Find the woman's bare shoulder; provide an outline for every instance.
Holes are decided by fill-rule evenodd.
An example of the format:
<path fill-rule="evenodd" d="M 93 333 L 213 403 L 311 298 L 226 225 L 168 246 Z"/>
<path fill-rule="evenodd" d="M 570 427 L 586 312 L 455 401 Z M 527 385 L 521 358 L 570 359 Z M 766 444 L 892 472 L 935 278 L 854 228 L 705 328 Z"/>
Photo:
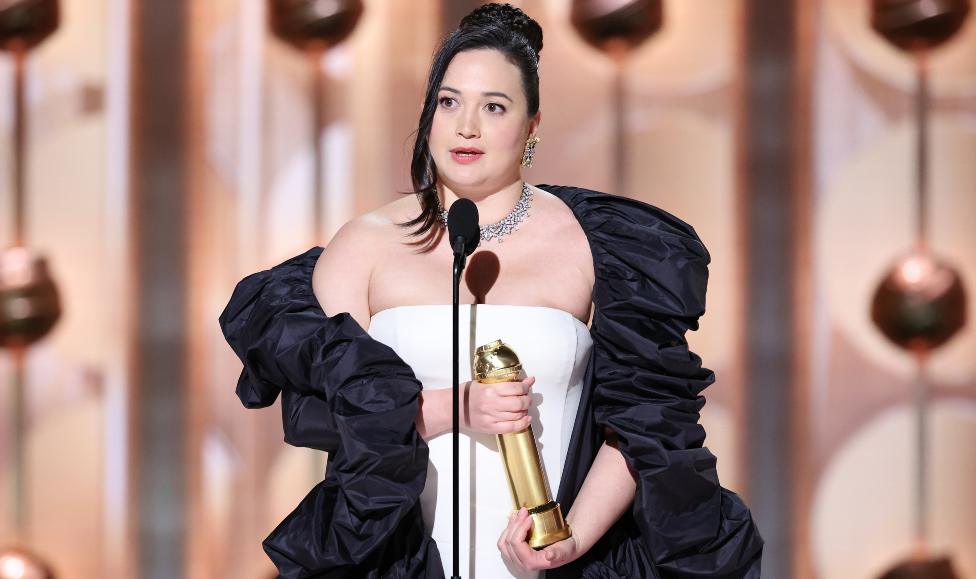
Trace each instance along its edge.
<path fill-rule="evenodd" d="M 397 224 L 416 217 L 419 211 L 419 205 L 413 196 L 406 197 L 394 200 L 367 213 L 362 214 L 350 220 L 341 227 L 326 246 L 323 256 L 328 252 L 343 253 L 349 250 L 351 246 L 363 246 L 368 245 L 370 247 L 359 247 L 359 250 L 374 250 L 378 253 L 382 252 L 382 247 L 375 244 L 380 241 L 388 240 L 402 229 Z"/>
<path fill-rule="evenodd" d="M 369 317 L 368 292 L 370 280 L 375 266 L 391 245 L 401 229 L 396 223 L 410 219 L 411 201 L 414 208 L 419 207 L 414 197 L 404 195 L 405 199 L 397 199 L 374 210 L 356 217 L 345 223 L 333 236 L 318 259 L 312 277 L 314 292 L 326 314 L 332 316 L 339 312 L 348 312 L 365 328 Z"/>
<path fill-rule="evenodd" d="M 415 194 L 400 194 L 400 197 L 376 209 L 369 214 L 374 220 L 387 226 L 392 226 L 399 222 L 401 223 L 414 218 L 418 216 L 422 209 L 419 200 Z"/>

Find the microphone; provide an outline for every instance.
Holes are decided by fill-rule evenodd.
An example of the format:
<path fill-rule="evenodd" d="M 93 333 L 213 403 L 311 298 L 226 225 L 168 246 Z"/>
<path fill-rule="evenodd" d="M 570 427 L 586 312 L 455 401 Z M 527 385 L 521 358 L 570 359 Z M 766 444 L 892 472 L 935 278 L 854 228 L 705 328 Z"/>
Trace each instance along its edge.
<path fill-rule="evenodd" d="M 452 435 L 453 457 L 452 473 L 453 501 L 453 570 L 452 579 L 461 579 L 459 571 L 460 552 L 459 537 L 459 435 L 460 413 L 459 370 L 459 290 L 461 277 L 467 256 L 473 253 L 480 242 L 480 228 L 478 224 L 478 210 L 474 202 L 465 198 L 458 198 L 451 206 L 448 213 L 448 232 L 454 254 L 452 289 L 453 296 L 452 309 L 453 346 L 452 351 L 453 368 Z"/>
<path fill-rule="evenodd" d="M 480 242 L 480 229 L 478 223 L 479 218 L 477 206 L 471 200 L 464 198 L 459 198 L 451 205 L 448 215 L 448 229 L 452 247 L 456 256 L 463 254 L 464 258 L 472 254 Z"/>

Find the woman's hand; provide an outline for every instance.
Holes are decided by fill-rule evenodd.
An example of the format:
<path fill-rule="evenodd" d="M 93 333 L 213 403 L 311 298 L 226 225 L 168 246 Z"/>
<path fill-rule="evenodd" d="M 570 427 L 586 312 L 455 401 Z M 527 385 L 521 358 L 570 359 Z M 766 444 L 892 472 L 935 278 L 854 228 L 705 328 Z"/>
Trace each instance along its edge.
<path fill-rule="evenodd" d="M 527 540 L 532 521 L 527 509 L 523 508 L 509 516 L 509 524 L 503 532 L 497 544 L 506 562 L 516 571 L 525 572 L 554 568 L 568 563 L 580 557 L 583 553 L 579 536 L 575 532 L 571 537 L 548 546 L 538 552 L 529 546 Z"/>
<path fill-rule="evenodd" d="M 471 381 L 464 384 L 464 401 L 462 415 L 462 422 L 465 428 L 478 433 L 503 434 L 521 431 L 529 426 L 531 419 L 527 414 L 531 404 L 530 388 L 535 381 L 535 377 L 528 377 L 522 381 L 487 384 Z"/>

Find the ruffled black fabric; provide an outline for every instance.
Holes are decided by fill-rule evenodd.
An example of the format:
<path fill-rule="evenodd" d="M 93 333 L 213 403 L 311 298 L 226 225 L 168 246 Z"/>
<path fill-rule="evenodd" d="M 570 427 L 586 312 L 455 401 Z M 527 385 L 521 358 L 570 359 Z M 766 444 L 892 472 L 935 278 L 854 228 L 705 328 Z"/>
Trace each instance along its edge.
<path fill-rule="evenodd" d="M 705 434 L 697 419 L 704 402 L 701 393 L 715 378 L 689 350 L 684 335 L 704 312 L 709 255 L 691 226 L 664 211 L 638 201 L 579 188 L 540 185 L 570 206 L 589 240 L 595 267 L 593 341 L 581 402 L 557 498 L 569 511 L 609 428 L 638 483 L 634 504 L 588 553 L 572 564 L 546 572 L 547 578 L 759 578 L 763 542 L 740 497 L 720 486 L 712 453 L 702 447 Z M 418 501 L 426 472 L 427 446 L 413 428 L 420 386 L 408 365 L 386 346 L 371 339 L 347 313 L 326 318 L 311 292 L 311 270 L 322 249 L 318 248 L 240 282 L 220 321 L 226 337 L 245 365 L 236 391 L 246 407 L 269 406 L 281 389 L 285 441 L 331 452 L 326 477 L 265 541 L 265 548 L 283 577 L 443 577 L 437 546 L 423 531 Z"/>
<path fill-rule="evenodd" d="M 443 577 L 440 557 L 432 539 L 423 530 L 419 501 L 427 473 L 428 447 L 414 427 L 421 386 L 409 366 L 387 346 L 371 338 L 347 312 L 327 318 L 311 291 L 311 274 L 322 248 L 316 248 L 270 269 L 242 279 L 219 320 L 224 335 L 244 364 L 236 393 L 246 408 L 270 406 L 281 391 L 285 441 L 330 452 L 325 478 L 262 543 L 283 578 L 326 577 L 330 578 Z"/>
<path fill-rule="evenodd" d="M 705 401 L 700 392 L 714 382 L 714 375 L 688 347 L 685 331 L 698 329 L 698 319 L 704 314 L 709 254 L 691 226 L 659 208 L 635 200 L 577 188 L 540 185 L 571 207 L 587 236 L 594 259 L 594 317 L 590 328 L 594 346 L 585 388 L 557 498 L 569 510 L 603 441 L 604 426 L 610 429 L 638 484 L 633 507 L 590 552 L 573 564 L 547 573 L 547 577 L 759 578 L 763 542 L 747 508 L 738 496 L 719 485 L 714 456 L 702 446 L 706 434 L 697 421 Z"/>

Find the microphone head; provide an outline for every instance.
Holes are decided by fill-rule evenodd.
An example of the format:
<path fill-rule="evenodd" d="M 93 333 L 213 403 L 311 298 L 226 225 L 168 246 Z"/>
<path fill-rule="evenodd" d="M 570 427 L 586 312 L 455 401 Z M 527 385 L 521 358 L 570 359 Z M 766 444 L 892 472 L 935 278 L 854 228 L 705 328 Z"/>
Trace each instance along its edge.
<path fill-rule="evenodd" d="M 465 255 L 471 255 L 480 242 L 480 234 L 478 210 L 474 202 L 465 198 L 458 198 L 451 206 L 448 213 L 448 229 L 452 247 L 454 246 L 454 241 L 459 237 L 463 237 L 465 244 Z"/>

